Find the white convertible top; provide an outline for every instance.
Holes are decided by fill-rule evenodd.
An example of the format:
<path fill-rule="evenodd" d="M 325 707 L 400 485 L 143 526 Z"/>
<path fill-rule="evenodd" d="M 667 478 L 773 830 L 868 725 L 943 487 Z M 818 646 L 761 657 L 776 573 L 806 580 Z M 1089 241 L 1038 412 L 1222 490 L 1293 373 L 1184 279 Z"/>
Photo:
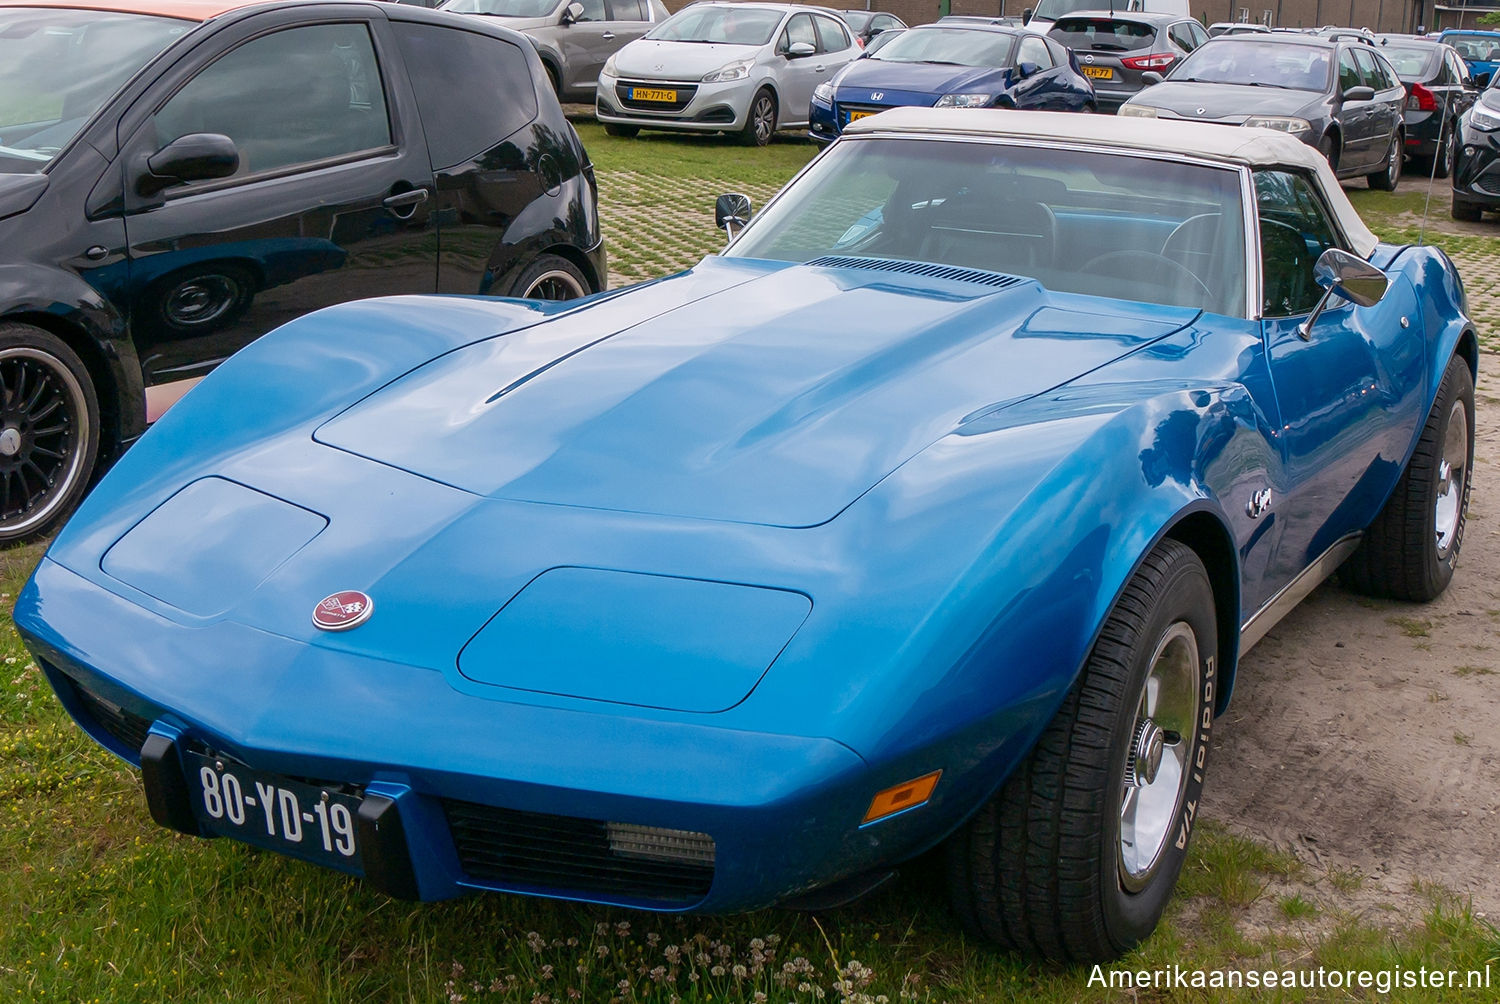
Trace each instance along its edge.
<path fill-rule="evenodd" d="M 1044 144 L 1070 141 L 1156 153 L 1178 154 L 1255 167 L 1292 167 L 1315 173 L 1328 207 L 1360 256 L 1369 257 L 1379 240 L 1362 222 L 1326 161 L 1315 149 L 1284 133 L 1267 129 L 1149 118 L 995 109 L 943 109 L 900 107 L 850 122 L 843 130 L 844 135 L 891 133 L 934 133 L 982 137 L 1001 137 Z"/>

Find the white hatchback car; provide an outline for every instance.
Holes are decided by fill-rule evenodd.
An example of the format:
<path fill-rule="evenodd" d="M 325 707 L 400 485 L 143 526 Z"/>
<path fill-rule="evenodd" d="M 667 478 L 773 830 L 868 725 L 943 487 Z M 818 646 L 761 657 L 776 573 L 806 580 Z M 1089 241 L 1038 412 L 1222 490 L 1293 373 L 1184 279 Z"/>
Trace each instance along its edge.
<path fill-rule="evenodd" d="M 806 128 L 813 89 L 862 53 L 846 24 L 832 10 L 782 3 L 705 3 L 688 6 L 615 54 L 605 63 L 596 92 L 596 114 L 611 135 L 633 135 L 643 128 L 733 133 L 749 145 L 766 145 L 777 128 Z"/>

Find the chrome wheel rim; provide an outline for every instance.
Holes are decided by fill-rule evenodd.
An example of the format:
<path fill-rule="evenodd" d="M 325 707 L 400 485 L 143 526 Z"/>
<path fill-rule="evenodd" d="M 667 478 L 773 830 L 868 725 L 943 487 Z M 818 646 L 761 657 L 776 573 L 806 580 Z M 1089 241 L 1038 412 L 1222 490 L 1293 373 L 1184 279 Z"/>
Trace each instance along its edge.
<path fill-rule="evenodd" d="M 1441 173 L 1444 177 L 1451 173 L 1455 149 L 1455 139 L 1452 129 L 1450 128 L 1439 154 Z"/>
<path fill-rule="evenodd" d="M 772 131 L 773 105 L 769 96 L 762 94 L 756 100 L 753 111 L 754 131 L 758 144 L 763 145 L 769 141 Z"/>
<path fill-rule="evenodd" d="M 186 328 L 203 326 L 217 321 L 230 311 L 241 295 L 240 283 L 228 275 L 203 275 L 184 282 L 171 289 L 164 299 L 162 310 L 169 323 Z"/>
<path fill-rule="evenodd" d="M 1118 869 L 1122 886 L 1133 893 L 1148 885 L 1158 868 L 1190 776 L 1189 759 L 1199 707 L 1199 651 L 1195 631 L 1183 620 L 1170 626 L 1156 645 L 1138 701 L 1125 764 L 1118 836 Z"/>
<path fill-rule="evenodd" d="M 1469 454 L 1467 413 L 1462 399 L 1453 403 L 1448 420 L 1438 472 L 1438 481 L 1434 517 L 1437 551 L 1440 561 L 1447 558 L 1455 542 L 1462 516 Z"/>
<path fill-rule="evenodd" d="M 84 462 L 81 447 L 90 434 L 84 391 L 70 369 L 53 356 L 36 348 L 22 347 L 0 351 L 0 526 L 9 536 L 20 535 L 46 522 L 66 500 Z"/>
<path fill-rule="evenodd" d="M 585 291 L 576 277 L 565 269 L 553 269 L 543 273 L 534 279 L 524 292 L 523 297 L 527 298 L 560 301 L 578 298 L 585 295 Z"/>
<path fill-rule="evenodd" d="M 1399 137 L 1393 138 L 1388 156 L 1387 177 L 1388 183 L 1394 187 L 1399 178 L 1400 173 L 1401 151 Z"/>

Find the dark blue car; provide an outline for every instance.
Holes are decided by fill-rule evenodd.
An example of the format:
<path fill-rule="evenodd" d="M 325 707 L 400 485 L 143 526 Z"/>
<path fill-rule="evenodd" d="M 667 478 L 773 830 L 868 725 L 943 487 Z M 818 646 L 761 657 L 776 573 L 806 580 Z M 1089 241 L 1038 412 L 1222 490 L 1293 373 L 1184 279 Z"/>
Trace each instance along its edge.
<path fill-rule="evenodd" d="M 810 109 L 810 137 L 818 142 L 832 142 L 849 122 L 897 106 L 980 108 L 989 107 L 1063 111 L 1096 111 L 1096 99 L 1092 84 L 1081 72 L 1072 53 L 1063 45 L 1037 34 L 986 24 L 944 24 L 914 27 L 879 50 L 853 62 L 815 90 Z"/>

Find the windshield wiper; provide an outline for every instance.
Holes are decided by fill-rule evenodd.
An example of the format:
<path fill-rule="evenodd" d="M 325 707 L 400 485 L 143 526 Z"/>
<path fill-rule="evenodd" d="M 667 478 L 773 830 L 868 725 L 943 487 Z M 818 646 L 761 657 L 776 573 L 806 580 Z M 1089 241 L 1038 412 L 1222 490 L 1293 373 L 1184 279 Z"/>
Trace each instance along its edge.
<path fill-rule="evenodd" d="M 916 62 L 928 65 L 941 65 L 962 66 L 969 65 L 953 61 L 928 59 L 929 60 L 920 60 Z"/>

